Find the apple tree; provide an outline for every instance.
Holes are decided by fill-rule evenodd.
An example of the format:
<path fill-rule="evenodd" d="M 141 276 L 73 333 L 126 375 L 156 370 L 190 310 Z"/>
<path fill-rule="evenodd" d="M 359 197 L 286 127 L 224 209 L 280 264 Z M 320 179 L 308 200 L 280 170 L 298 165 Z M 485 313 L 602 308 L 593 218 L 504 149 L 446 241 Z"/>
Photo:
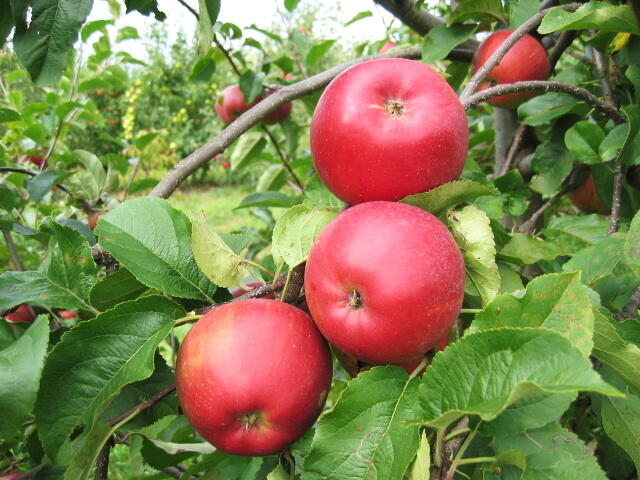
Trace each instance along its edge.
<path fill-rule="evenodd" d="M 139 158 L 156 156 L 181 121 L 138 132 L 130 110 L 123 110 L 123 131 L 115 129 L 104 92 L 119 91 L 133 106 L 143 90 L 122 63 L 144 64 L 117 45 L 138 33 L 126 26 L 112 42 L 106 29 L 114 20 L 86 21 L 93 3 L 76 0 L 10 0 L 0 13 L 0 157 L 1 261 L 6 268 L 0 277 L 0 478 L 39 479 L 136 478 L 312 480 L 533 479 L 634 479 L 640 462 L 640 168 L 640 2 L 501 0 L 445 2 L 374 0 L 397 19 L 384 39 L 346 50 L 337 38 L 316 38 L 308 25 L 291 20 L 312 17 L 305 2 L 285 0 L 281 6 L 287 26 L 240 28 L 219 18 L 219 0 L 201 0 L 196 8 L 180 1 L 199 21 L 187 84 L 220 86 L 206 103 L 207 90 L 181 90 L 164 113 L 176 118 L 209 111 L 196 125 L 211 136 L 156 180 L 137 177 Z M 256 189 L 237 205 L 261 220 L 265 228 L 221 231 L 202 214 L 186 215 L 167 199 L 191 177 L 222 159 L 232 175 L 247 175 Z M 125 10 L 166 18 L 156 1 L 124 1 Z M 345 27 L 373 14 L 367 9 L 348 21 Z M 108 0 L 115 13 L 124 6 Z"/>

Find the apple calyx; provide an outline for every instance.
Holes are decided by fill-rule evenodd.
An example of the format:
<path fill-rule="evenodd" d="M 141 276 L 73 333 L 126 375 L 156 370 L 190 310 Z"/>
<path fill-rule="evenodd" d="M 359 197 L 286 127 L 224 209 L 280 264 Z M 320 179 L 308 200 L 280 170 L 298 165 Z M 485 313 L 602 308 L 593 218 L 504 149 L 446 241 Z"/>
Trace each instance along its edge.
<path fill-rule="evenodd" d="M 397 100 L 388 100 L 385 105 L 385 109 L 389 114 L 391 116 L 402 116 L 404 113 L 404 103 Z"/>
<path fill-rule="evenodd" d="M 363 306 L 361 297 L 359 293 L 359 292 L 354 289 L 349 295 L 349 300 L 348 304 L 351 308 L 355 309 L 359 309 Z"/>
<path fill-rule="evenodd" d="M 264 413 L 257 411 L 241 415 L 240 418 L 241 423 L 244 425 L 245 431 L 248 431 L 259 426 L 263 423 L 264 417 Z"/>

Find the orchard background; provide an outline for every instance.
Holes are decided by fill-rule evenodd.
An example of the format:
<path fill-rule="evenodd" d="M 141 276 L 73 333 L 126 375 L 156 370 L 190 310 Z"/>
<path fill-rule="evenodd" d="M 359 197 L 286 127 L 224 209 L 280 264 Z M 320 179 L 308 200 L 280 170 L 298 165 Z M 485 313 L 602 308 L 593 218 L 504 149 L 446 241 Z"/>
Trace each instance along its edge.
<path fill-rule="evenodd" d="M 640 1 L 576 2 L 527 0 L 435 1 L 379 0 L 344 24 L 355 24 L 382 7 L 397 18 L 377 41 L 352 44 L 341 41 L 341 30 L 317 28 L 324 14 L 320 2 L 284 0 L 272 28 L 241 28 L 218 17 L 220 1 L 178 2 L 198 19 L 196 36 L 179 35 L 170 44 L 157 1 L 107 0 L 111 17 L 87 22 L 91 0 L 7 0 L 0 9 L 0 222 L 4 240 L 0 248 L 0 412 L 0 478 L 68 479 L 390 479 L 637 479 L 640 451 L 640 182 Z M 350 66 L 377 57 L 403 57 L 433 66 L 460 96 L 469 123 L 469 150 L 460 179 L 401 200 L 436 215 L 451 231 L 465 259 L 465 296 L 448 345 L 423 373 L 390 366 L 341 365 L 335 356 L 332 384 L 323 413 L 307 433 L 278 456 L 240 457 L 217 450 L 196 433 L 177 405 L 174 370 L 179 347 L 189 329 L 211 306 L 231 301 L 229 289 L 257 280 L 266 283 L 241 297 L 272 296 L 304 308 L 303 270 L 312 245 L 325 225 L 345 207 L 314 174 L 308 131 L 317 100 L 328 83 Z M 476 94 L 470 66 L 473 54 L 489 32 L 514 29 L 513 40 L 528 32 L 543 42 L 553 69 L 550 80 L 495 86 Z M 269 94 L 227 127 L 214 112 L 223 88 L 236 83 L 248 101 Z M 148 32 L 112 27 L 125 10 L 155 17 L 158 25 Z M 538 95 L 514 109 L 495 108 L 485 102 L 494 96 L 524 91 Z M 271 126 L 262 122 L 273 110 L 293 101 L 292 115 Z M 145 58 L 135 58 L 121 42 L 146 43 Z M 420 245 L 401 244 L 397 250 L 420 249 Z"/>

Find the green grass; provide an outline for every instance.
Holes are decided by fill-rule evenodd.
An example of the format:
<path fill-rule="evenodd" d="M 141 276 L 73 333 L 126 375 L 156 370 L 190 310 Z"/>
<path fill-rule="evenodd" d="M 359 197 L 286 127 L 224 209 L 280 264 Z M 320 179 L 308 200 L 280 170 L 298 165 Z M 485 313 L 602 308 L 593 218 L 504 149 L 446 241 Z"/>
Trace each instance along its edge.
<path fill-rule="evenodd" d="M 182 211 L 192 218 L 204 211 L 209 225 L 216 231 L 222 233 L 228 233 L 246 227 L 264 228 L 265 224 L 258 218 L 250 214 L 249 209 L 242 209 L 234 210 L 244 197 L 250 194 L 253 190 L 239 186 L 218 186 L 187 189 L 176 191 L 169 199 L 173 207 Z"/>

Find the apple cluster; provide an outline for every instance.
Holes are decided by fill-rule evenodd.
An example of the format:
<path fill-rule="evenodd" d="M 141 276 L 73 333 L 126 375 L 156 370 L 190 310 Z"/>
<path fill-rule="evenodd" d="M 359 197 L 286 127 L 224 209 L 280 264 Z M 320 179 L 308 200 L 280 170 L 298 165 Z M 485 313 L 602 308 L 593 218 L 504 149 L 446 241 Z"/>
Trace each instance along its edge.
<path fill-rule="evenodd" d="M 177 389 L 183 411 L 199 433 L 220 450 L 239 455 L 266 455 L 281 451 L 307 431 L 320 414 L 332 381 L 332 361 L 327 339 L 348 370 L 350 362 L 401 365 L 410 372 L 420 364 L 428 351 L 446 346 L 452 326 L 460 311 L 464 290 L 464 262 L 449 229 L 434 216 L 420 208 L 396 202 L 408 195 L 421 193 L 458 178 L 464 164 L 468 146 L 468 127 L 464 110 L 454 91 L 438 73 L 420 62 L 402 59 L 382 59 L 365 62 L 346 70 L 329 84 L 319 101 L 311 122 L 311 147 L 315 169 L 328 188 L 350 206 L 326 227 L 310 251 L 304 278 L 305 304 L 300 308 L 272 299 L 242 299 L 218 307 L 203 316 L 187 335 L 179 351 L 176 369 Z M 223 120 L 230 121 L 248 107 L 237 85 L 227 88 L 216 109 Z"/>

